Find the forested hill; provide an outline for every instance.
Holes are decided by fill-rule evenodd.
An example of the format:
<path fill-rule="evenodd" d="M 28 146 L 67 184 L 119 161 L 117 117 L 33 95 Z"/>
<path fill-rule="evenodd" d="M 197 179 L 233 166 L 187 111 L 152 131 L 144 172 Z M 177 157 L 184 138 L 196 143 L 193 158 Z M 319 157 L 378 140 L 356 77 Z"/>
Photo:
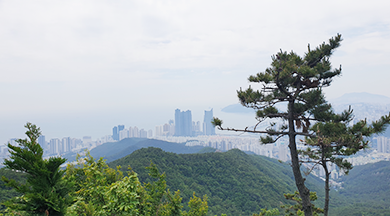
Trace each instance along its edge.
<path fill-rule="evenodd" d="M 339 180 L 343 182 L 342 187 L 344 188 L 339 191 L 340 199 L 344 199 L 344 204 L 335 210 L 339 215 L 390 215 L 390 161 L 381 161 L 379 162 L 355 167 L 350 171 L 349 175 L 344 176 Z"/>
<path fill-rule="evenodd" d="M 145 167 L 150 165 L 151 161 L 156 164 L 160 171 L 166 173 L 167 186 L 172 190 L 180 190 L 183 197 L 183 202 L 187 202 L 194 190 L 198 196 L 206 194 L 209 198 L 209 215 L 225 213 L 228 215 L 251 215 L 259 212 L 261 208 L 272 208 L 279 207 L 282 202 L 286 202 L 282 193 L 289 193 L 295 191 L 295 185 L 290 166 L 280 163 L 276 160 L 256 155 L 248 155 L 241 151 L 236 149 L 221 153 L 221 152 L 197 154 L 177 154 L 166 152 L 157 148 L 146 148 L 135 151 L 131 154 L 118 160 L 109 163 L 110 167 L 122 166 L 122 171 L 126 171 L 128 166 L 138 173 L 141 182 L 147 182 L 150 180 Z M 322 191 L 323 183 L 319 180 L 308 176 L 309 187 L 313 190 L 318 190 Z"/>
<path fill-rule="evenodd" d="M 182 154 L 195 153 L 200 151 L 205 147 L 201 146 L 186 146 L 182 143 L 174 143 L 160 140 L 141 138 L 127 138 L 117 142 L 113 142 L 105 143 L 101 145 L 96 147 L 90 151 L 91 157 L 98 158 L 103 157 L 108 162 L 110 162 L 123 157 L 130 154 L 136 150 L 143 148 L 152 147 L 157 147 L 163 149 L 164 151 Z M 68 162 L 74 161 L 76 157 L 75 153 L 64 155 Z"/>

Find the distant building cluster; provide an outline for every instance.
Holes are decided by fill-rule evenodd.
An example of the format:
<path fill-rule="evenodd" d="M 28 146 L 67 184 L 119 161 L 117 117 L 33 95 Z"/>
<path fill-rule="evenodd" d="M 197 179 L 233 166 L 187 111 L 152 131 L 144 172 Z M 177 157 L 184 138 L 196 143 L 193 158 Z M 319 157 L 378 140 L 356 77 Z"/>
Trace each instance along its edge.
<path fill-rule="evenodd" d="M 53 138 L 47 141 L 45 135 L 38 136 L 38 142 L 44 151 L 44 157 L 50 157 L 64 155 L 72 152 L 79 153 L 83 153 L 87 149 L 91 149 L 107 141 L 112 141 L 111 137 L 110 135 L 110 139 L 106 139 L 102 138 L 102 140 L 97 139 L 96 142 L 92 140 L 91 136 L 85 136 L 81 139 L 73 138 L 69 137 L 65 137 L 61 139 L 57 138 Z M 5 158 L 9 158 L 10 154 L 7 145 L 0 145 L 0 167 L 3 162 Z M 8 141 L 11 145 L 17 146 L 17 138 L 13 138 Z"/>
<path fill-rule="evenodd" d="M 163 125 L 159 125 L 155 127 L 155 135 L 156 137 L 165 136 L 173 136 L 175 133 L 175 125 L 173 120 L 169 120 L 169 122 Z"/>
<path fill-rule="evenodd" d="M 209 111 L 205 111 L 203 124 L 199 121 L 196 122 L 192 120 L 192 114 L 190 110 L 184 111 L 179 110 L 181 109 L 175 109 L 175 121 L 171 120 L 167 123 L 163 125 L 157 126 L 155 131 L 156 137 L 164 136 L 187 137 L 194 137 L 202 135 L 215 135 L 215 129 L 211 122 L 213 119 L 213 108 Z"/>
<path fill-rule="evenodd" d="M 115 141 L 124 140 L 122 139 L 135 137 L 144 138 L 149 138 L 153 136 L 153 134 L 152 130 L 147 131 L 143 129 L 138 129 L 138 127 L 129 127 L 127 130 L 124 125 L 117 125 L 119 126 L 115 126 L 113 129 L 112 139 Z"/>
<path fill-rule="evenodd" d="M 44 151 L 44 156 L 54 156 L 61 155 L 65 154 L 69 152 L 80 152 L 86 149 L 92 148 L 103 143 L 99 140 L 93 142 L 91 136 L 84 136 L 83 139 L 72 138 L 70 137 L 65 137 L 61 139 L 57 138 L 53 138 L 47 141 L 45 136 L 41 135 L 38 139 L 38 142 Z M 5 144 L 0 147 L 0 158 L 7 157 L 9 155 L 8 148 Z M 14 138 L 9 140 L 10 145 L 17 145 L 16 139 Z"/>
<path fill-rule="evenodd" d="M 60 155 L 64 154 L 68 152 L 78 152 L 95 146 L 100 144 L 102 144 L 98 141 L 93 142 L 91 136 L 84 136 L 83 139 L 72 138 L 70 137 L 65 137 L 61 139 L 55 138 L 53 138 L 48 141 L 46 141 L 45 137 L 46 136 L 42 135 L 38 138 L 38 143 L 40 144 L 43 149 L 45 153 L 45 155 Z"/>
<path fill-rule="evenodd" d="M 124 125 L 118 125 L 113 128 L 112 139 L 115 141 L 119 141 L 126 138 L 136 137 L 145 138 L 171 137 L 173 136 L 178 137 L 194 137 L 204 135 L 215 135 L 215 129 L 211 122 L 213 118 L 213 108 L 209 111 L 205 111 L 203 124 L 200 123 L 200 121 L 192 121 L 192 114 L 190 110 L 184 111 L 180 111 L 180 109 L 175 109 L 175 120 L 170 120 L 163 125 L 159 125 L 155 126 L 155 130 L 154 135 L 152 130 L 147 131 L 143 129 L 138 129 L 137 126 L 126 129 Z"/>

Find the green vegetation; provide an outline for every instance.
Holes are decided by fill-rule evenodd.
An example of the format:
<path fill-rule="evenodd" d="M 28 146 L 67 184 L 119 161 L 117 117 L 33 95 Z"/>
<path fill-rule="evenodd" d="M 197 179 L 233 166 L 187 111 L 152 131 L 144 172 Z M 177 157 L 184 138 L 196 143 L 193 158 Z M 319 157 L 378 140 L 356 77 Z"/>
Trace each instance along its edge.
<path fill-rule="evenodd" d="M 10 199 L 4 203 L 7 208 L 2 210 L 8 215 L 181 215 L 186 216 L 211 215 L 254 215 L 302 215 L 302 201 L 298 193 L 291 194 L 294 190 L 294 177 L 289 166 L 274 159 L 256 155 L 249 155 L 235 149 L 227 152 L 217 152 L 189 154 L 174 154 L 155 148 L 140 149 L 125 157 L 107 164 L 102 158 L 95 160 L 88 152 L 85 158 L 78 158 L 78 164 L 69 164 L 65 172 L 58 169 L 61 160 L 54 158 L 47 160 L 42 159 L 39 144 L 35 142 L 40 129 L 28 123 L 26 135 L 30 138 L 23 140 L 18 140 L 19 146 L 13 146 L 13 157 L 6 161 L 9 167 L 18 168 L 19 172 L 4 168 L 0 170 L 6 184 L 2 184 L 0 193 L 2 201 Z M 329 193 L 332 199 L 330 215 L 387 215 L 390 210 L 390 186 L 389 182 L 390 174 L 389 161 L 355 167 L 349 175 L 342 178 L 344 188 Z M 311 201 L 318 199 L 314 205 L 323 205 L 324 192 L 322 189 L 323 181 L 308 175 L 305 183 L 311 191 Z M 321 210 L 313 205 L 312 208 L 321 213 Z M 202 198 L 195 194 L 203 194 Z M 36 180 L 32 179 L 33 174 Z M 56 164 L 52 162 L 58 160 Z"/>
<path fill-rule="evenodd" d="M 76 201 L 69 207 L 67 215 L 115 215 L 119 214 L 124 215 L 160 215 L 164 216 L 177 215 L 194 215 L 199 216 L 206 215 L 208 210 L 207 201 L 207 197 L 200 199 L 193 194 L 193 198 L 189 201 L 189 212 L 182 211 L 180 191 L 176 191 L 173 195 L 167 188 L 165 178 L 165 174 L 160 174 L 153 162 L 148 168 L 149 176 L 154 180 L 147 183 L 141 184 L 136 173 L 132 171 L 128 171 L 126 177 L 123 176 L 123 172 L 119 170 L 120 166 L 115 169 L 109 168 L 102 158 L 96 161 L 88 153 L 86 158 L 79 159 L 78 165 L 68 165 L 66 174 L 64 177 L 67 181 L 75 183 L 74 191 L 72 194 Z"/>

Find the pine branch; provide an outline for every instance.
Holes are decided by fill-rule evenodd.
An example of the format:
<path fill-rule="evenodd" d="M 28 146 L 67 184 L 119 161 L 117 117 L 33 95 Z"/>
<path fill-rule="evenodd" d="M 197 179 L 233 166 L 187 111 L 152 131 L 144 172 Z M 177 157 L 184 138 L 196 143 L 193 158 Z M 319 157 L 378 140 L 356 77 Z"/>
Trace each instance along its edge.
<path fill-rule="evenodd" d="M 248 127 L 247 127 L 244 129 L 226 128 L 221 127 L 223 126 L 218 126 L 217 124 L 217 126 L 219 130 L 223 130 L 239 132 L 259 133 L 262 134 L 268 134 L 273 136 L 278 135 L 288 135 L 289 133 L 290 132 L 278 131 L 266 131 L 248 130 Z M 298 135 L 299 135 L 311 137 L 315 137 L 315 135 L 310 133 L 296 132 L 293 134 Z"/>

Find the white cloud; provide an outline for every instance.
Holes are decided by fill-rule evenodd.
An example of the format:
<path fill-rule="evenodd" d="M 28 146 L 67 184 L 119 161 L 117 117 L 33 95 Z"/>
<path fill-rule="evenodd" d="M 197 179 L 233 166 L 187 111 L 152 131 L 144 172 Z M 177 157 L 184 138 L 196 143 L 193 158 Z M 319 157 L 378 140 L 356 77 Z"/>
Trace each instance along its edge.
<path fill-rule="evenodd" d="M 389 78 L 390 18 L 387 14 L 390 3 L 378 0 L 367 2 L 345 1 L 328 1 L 324 2 L 310 1 L 169 1 L 73 1 L 0 1 L 0 50 L 1 100 L 9 104 L 0 108 L 0 116 L 20 116 L 24 113 L 41 114 L 43 119 L 46 113 L 82 113 L 89 109 L 109 113 L 122 108 L 130 111 L 158 105 L 167 109 L 185 107 L 221 108 L 237 101 L 235 91 L 240 87 L 247 87 L 247 76 L 263 70 L 270 64 L 270 56 L 282 49 L 288 51 L 293 50 L 300 54 L 306 52 L 308 42 L 314 47 L 338 33 L 343 34 L 344 41 L 332 59 L 335 66 L 343 65 L 343 77 L 337 79 L 327 92 L 330 97 L 336 97 L 351 91 L 361 91 L 363 83 L 377 83 L 365 90 L 375 93 L 390 94 L 378 86 L 386 86 Z M 153 116 L 150 116 L 150 128 L 154 128 Z M 160 114 L 172 118 L 169 112 Z M 34 96 L 26 94 L 33 92 Z"/>

